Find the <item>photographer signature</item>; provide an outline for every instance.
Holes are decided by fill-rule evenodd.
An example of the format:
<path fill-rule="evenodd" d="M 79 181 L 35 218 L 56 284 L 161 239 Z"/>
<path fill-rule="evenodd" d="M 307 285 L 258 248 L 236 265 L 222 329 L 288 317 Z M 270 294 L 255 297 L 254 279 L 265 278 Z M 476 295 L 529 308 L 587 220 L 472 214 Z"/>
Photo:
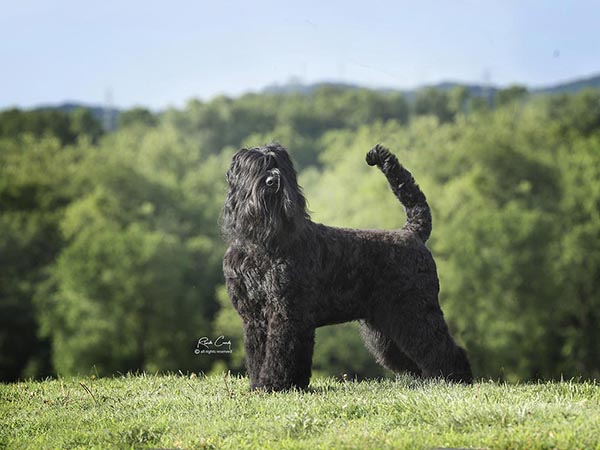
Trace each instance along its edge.
<path fill-rule="evenodd" d="M 221 335 L 213 341 L 207 337 L 202 337 L 198 340 L 196 348 L 194 351 L 195 354 L 213 352 L 209 350 L 217 349 L 224 350 L 228 352 L 231 351 L 231 340 L 225 340 L 225 336 Z"/>

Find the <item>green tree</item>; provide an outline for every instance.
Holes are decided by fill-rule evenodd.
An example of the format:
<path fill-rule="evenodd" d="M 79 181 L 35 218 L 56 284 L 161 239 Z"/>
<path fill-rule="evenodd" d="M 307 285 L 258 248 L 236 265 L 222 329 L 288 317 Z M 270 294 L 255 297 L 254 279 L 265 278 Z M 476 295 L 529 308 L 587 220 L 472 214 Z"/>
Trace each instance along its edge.
<path fill-rule="evenodd" d="M 437 117 L 440 122 L 447 122 L 452 120 L 454 116 L 453 112 L 450 108 L 448 94 L 440 90 L 433 88 L 425 88 L 417 93 L 414 105 L 414 111 L 416 115 L 433 115 Z"/>
<path fill-rule="evenodd" d="M 547 97 L 547 111 L 549 116 L 554 122 L 558 128 L 559 133 L 572 135 L 577 134 L 589 135 L 600 129 L 600 91 L 597 90 L 587 89 L 574 94 L 561 94 Z"/>
<path fill-rule="evenodd" d="M 557 261 L 556 273 L 560 283 L 564 288 L 564 294 L 557 306 L 557 323 L 559 328 L 561 347 L 561 362 L 557 368 L 568 377 L 582 375 L 597 379 L 600 375 L 600 349 L 598 345 L 600 338 L 600 166 L 600 137 L 596 135 L 592 138 L 578 140 L 564 147 L 559 160 L 563 175 L 564 193 L 561 204 L 562 222 L 560 257 Z"/>
<path fill-rule="evenodd" d="M 59 230 L 59 223 L 67 206 L 75 196 L 74 176 L 77 172 L 81 149 L 71 147 L 63 148 L 57 138 L 36 139 L 30 135 L 16 140 L 0 139 L 0 345 L 0 379 L 11 381 L 23 376 L 41 376 L 49 374 L 48 343 L 38 338 L 38 324 L 33 299 L 38 289 L 48 278 L 48 269 L 59 255 L 64 243 Z"/>
<path fill-rule="evenodd" d="M 500 89 L 496 94 L 497 103 L 500 107 L 511 103 L 517 101 L 523 100 L 528 95 L 528 91 L 526 87 L 518 85 L 514 85 L 504 89 Z"/>
<path fill-rule="evenodd" d="M 71 131 L 77 138 L 88 137 L 93 143 L 97 143 L 99 138 L 104 133 L 100 123 L 93 115 L 89 109 L 85 108 L 78 108 L 72 112 L 70 117 L 71 123 Z"/>
<path fill-rule="evenodd" d="M 157 117 L 149 110 L 145 108 L 141 107 L 136 107 L 131 109 L 120 112 L 118 119 L 118 128 L 122 128 L 130 126 L 135 124 L 142 125 L 148 127 L 152 127 L 157 125 L 158 121 Z"/>
<path fill-rule="evenodd" d="M 133 370 L 208 370 L 211 361 L 202 360 L 192 353 L 198 337 L 210 333 L 210 322 L 216 310 L 214 287 L 221 278 L 219 267 L 222 249 L 218 236 L 218 192 L 223 186 L 224 167 L 221 159 L 214 157 L 204 158 L 190 142 L 180 140 L 175 130 L 168 127 L 159 129 L 126 128 L 104 142 L 102 146 L 89 154 L 82 172 L 89 183 L 79 199 L 70 205 L 61 224 L 64 237 L 68 242 L 52 271 L 52 282 L 38 298 L 44 333 L 52 339 L 54 368 L 61 374 L 87 373 L 94 368 L 100 375 Z"/>

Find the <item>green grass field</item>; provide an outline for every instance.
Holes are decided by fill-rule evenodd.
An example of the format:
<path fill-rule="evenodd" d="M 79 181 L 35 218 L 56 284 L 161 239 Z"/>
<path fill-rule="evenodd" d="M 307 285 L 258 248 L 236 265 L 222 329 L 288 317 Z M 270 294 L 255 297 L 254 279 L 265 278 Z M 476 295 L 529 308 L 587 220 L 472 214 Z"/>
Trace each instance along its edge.
<path fill-rule="evenodd" d="M 600 449 L 600 384 L 565 382 L 561 383 L 506 385 L 489 382 L 477 383 L 472 386 L 459 386 L 438 382 L 420 382 L 407 378 L 391 381 L 341 382 L 331 379 L 314 379 L 311 392 L 294 392 L 271 394 L 248 392 L 248 379 L 225 376 L 198 377 L 141 375 L 107 379 L 80 378 L 0 385 L 0 448 L 188 448 L 201 449 L 224 448 L 297 448 L 316 449 L 320 448 L 377 449 L 460 447 L 477 448 L 573 448 Z"/>

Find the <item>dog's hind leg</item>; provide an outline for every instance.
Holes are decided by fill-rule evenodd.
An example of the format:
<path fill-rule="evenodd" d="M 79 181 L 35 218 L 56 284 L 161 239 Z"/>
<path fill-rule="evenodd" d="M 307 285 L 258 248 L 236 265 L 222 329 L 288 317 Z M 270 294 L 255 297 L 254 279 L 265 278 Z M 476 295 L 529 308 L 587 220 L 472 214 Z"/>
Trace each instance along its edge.
<path fill-rule="evenodd" d="M 296 358 L 295 370 L 292 376 L 292 385 L 301 389 L 307 388 L 309 384 L 311 375 L 312 361 L 315 337 L 315 331 L 313 329 L 307 331 L 299 336 Z"/>
<path fill-rule="evenodd" d="M 380 314 L 380 323 L 385 332 L 409 358 L 415 362 L 421 371 L 423 376 L 429 378 L 443 378 L 450 381 L 472 383 L 472 371 L 465 350 L 456 344 L 449 331 L 436 297 L 416 293 L 411 299 L 389 305 Z"/>
<path fill-rule="evenodd" d="M 399 373 L 406 372 L 414 376 L 419 377 L 422 373 L 416 363 L 412 360 L 398 347 L 394 341 L 386 336 L 371 322 L 364 320 L 360 322 L 361 335 L 367 348 L 374 356 L 378 363 L 395 373 Z"/>

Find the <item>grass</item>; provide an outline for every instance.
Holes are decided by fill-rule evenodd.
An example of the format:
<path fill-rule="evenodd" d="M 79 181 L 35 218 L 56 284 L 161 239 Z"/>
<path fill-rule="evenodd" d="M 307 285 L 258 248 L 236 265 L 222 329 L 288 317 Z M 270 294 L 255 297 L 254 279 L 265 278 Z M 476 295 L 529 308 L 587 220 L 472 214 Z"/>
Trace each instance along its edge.
<path fill-rule="evenodd" d="M 332 379 L 315 379 L 310 392 L 294 392 L 270 394 L 249 392 L 246 378 L 212 376 L 208 377 L 132 375 L 118 378 L 96 379 L 92 378 L 66 379 L 0 385 L 0 448 L 141 448 L 244 449 L 307 448 L 378 449 L 459 447 L 480 448 L 575 448 L 600 449 L 600 384 L 587 382 L 573 382 L 509 385 L 485 382 L 469 386 L 450 385 L 442 382 L 418 382 L 409 378 L 402 378 L 395 381 L 339 382 Z"/>

